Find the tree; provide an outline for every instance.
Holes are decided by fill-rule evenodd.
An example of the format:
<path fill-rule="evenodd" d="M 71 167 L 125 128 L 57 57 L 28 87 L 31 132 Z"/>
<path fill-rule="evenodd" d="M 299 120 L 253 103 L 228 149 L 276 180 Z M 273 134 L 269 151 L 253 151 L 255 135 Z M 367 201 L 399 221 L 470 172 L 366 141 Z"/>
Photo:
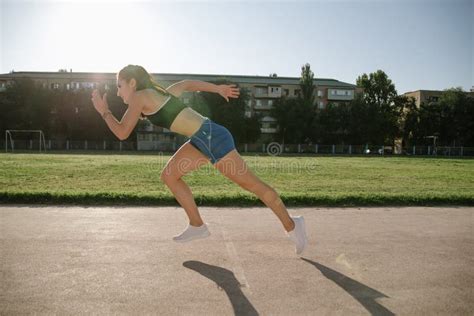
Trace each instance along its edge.
<path fill-rule="evenodd" d="M 415 102 L 414 98 L 410 98 L 406 97 L 406 100 L 403 114 L 402 119 L 400 123 L 400 127 L 402 132 L 402 137 L 403 141 L 402 146 L 404 147 L 419 143 L 419 118 L 420 114 Z"/>
<path fill-rule="evenodd" d="M 205 116 L 209 117 L 217 123 L 222 125 L 229 129 L 233 136 L 236 143 L 253 142 L 260 136 L 260 124 L 257 117 L 247 118 L 245 115 L 245 111 L 246 103 L 250 98 L 249 92 L 245 89 L 241 89 L 239 98 L 235 99 L 230 99 L 228 103 L 223 97 L 215 93 L 205 92 L 198 92 L 193 100 L 193 109 Z M 218 85 L 223 84 L 234 84 L 224 79 L 213 81 L 213 83 Z"/>
<path fill-rule="evenodd" d="M 358 77 L 356 81 L 356 86 L 363 88 L 363 92 L 364 100 L 369 104 L 375 104 L 381 107 L 390 105 L 391 101 L 397 96 L 397 92 L 395 86 L 385 73 L 381 70 L 377 70 L 377 71 L 368 75 L 364 73 L 363 75 Z"/>
<path fill-rule="evenodd" d="M 315 96 L 314 95 L 314 73 L 311 71 L 309 62 L 305 64 L 305 65 L 301 67 L 301 71 L 300 86 L 302 93 L 298 97 L 307 108 L 312 109 L 314 105 Z"/>
<path fill-rule="evenodd" d="M 260 117 L 259 115 L 255 115 L 249 118 L 247 117 L 244 118 L 243 126 L 245 127 L 242 131 L 241 138 L 238 140 L 243 143 L 251 143 L 255 142 L 259 138 L 261 134 L 261 130 Z"/>
<path fill-rule="evenodd" d="M 395 139 L 400 133 L 398 121 L 400 114 L 403 110 L 403 100 L 399 99 L 396 91 L 395 86 L 385 73 L 381 70 L 377 70 L 375 73 L 365 74 L 357 78 L 356 82 L 357 86 L 363 88 L 363 99 L 367 106 L 367 119 L 366 123 L 369 131 L 366 142 L 376 144 L 393 144 Z"/>
<path fill-rule="evenodd" d="M 301 74 L 300 83 L 301 93 L 298 97 L 298 101 L 301 105 L 297 108 L 302 111 L 301 116 L 301 123 L 300 127 L 303 135 L 296 142 L 306 142 L 306 139 L 311 138 L 313 133 L 311 128 L 313 124 L 312 123 L 315 118 L 316 114 L 314 105 L 315 97 L 314 93 L 315 89 L 314 82 L 314 74 L 311 69 L 309 63 L 307 63 L 301 67 Z"/>
<path fill-rule="evenodd" d="M 300 82 L 301 94 L 295 99 L 291 99 L 284 96 L 275 101 L 274 106 L 269 114 L 277 120 L 278 128 L 276 136 L 283 145 L 285 142 L 294 143 L 302 143 L 309 139 L 313 138 L 313 121 L 316 115 L 314 105 L 315 96 L 314 95 L 314 75 L 308 63 L 301 67 L 301 75 Z"/>
<path fill-rule="evenodd" d="M 15 80 L 11 85 L 7 86 L 0 99 L 0 110 L 2 114 L 0 121 L 0 130 L 13 129 L 40 129 L 47 133 L 49 132 L 50 128 L 49 120 L 51 109 L 49 101 L 49 92 L 41 88 L 31 78 L 21 78 Z"/>
<path fill-rule="evenodd" d="M 429 136 L 438 136 L 438 144 L 448 146 L 472 146 L 474 143 L 474 99 L 466 94 L 461 88 L 452 88 L 444 91 L 438 102 L 421 103 L 418 112 L 418 124 L 415 136 L 418 143 L 430 144 L 424 137 Z"/>
<path fill-rule="evenodd" d="M 339 104 L 329 103 L 326 108 L 319 111 L 318 120 L 320 131 L 320 136 L 317 141 L 319 143 L 331 144 L 342 143 L 346 142 L 348 139 L 348 124 L 350 116 L 350 107 L 346 104 Z"/>
<path fill-rule="evenodd" d="M 282 144 L 289 143 L 298 143 L 304 140 L 305 136 L 304 129 L 302 122 L 304 122 L 308 115 L 305 111 L 305 109 L 300 100 L 296 99 L 289 99 L 283 96 L 282 98 L 276 100 L 273 107 L 270 111 L 271 116 L 276 119 L 278 126 L 276 136 Z"/>
<path fill-rule="evenodd" d="M 443 110 L 442 124 L 440 133 L 442 133 L 445 139 L 447 145 L 460 146 L 465 146 L 469 144 L 473 144 L 474 124 L 474 114 L 473 99 L 466 94 L 461 88 L 452 88 L 444 91 L 439 101 L 440 106 Z"/>

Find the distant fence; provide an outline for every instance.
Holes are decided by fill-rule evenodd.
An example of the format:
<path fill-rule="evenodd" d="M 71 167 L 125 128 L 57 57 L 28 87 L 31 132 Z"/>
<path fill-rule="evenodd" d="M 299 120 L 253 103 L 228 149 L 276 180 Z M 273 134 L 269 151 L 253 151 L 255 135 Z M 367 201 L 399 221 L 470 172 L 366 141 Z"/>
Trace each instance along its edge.
<path fill-rule="evenodd" d="M 89 140 L 81 141 L 59 140 L 45 140 L 46 150 L 111 150 L 115 151 L 130 150 L 136 150 L 135 142 L 109 141 L 87 141 Z M 13 140 L 13 147 L 9 140 L 8 143 L 8 147 L 5 146 L 5 141 L 1 142 L 2 147 L 6 151 L 10 152 L 20 150 L 39 150 L 39 144 L 38 140 L 30 139 L 32 140 Z"/>
<path fill-rule="evenodd" d="M 237 144 L 237 150 L 242 153 L 261 153 L 276 156 L 284 154 L 311 154 L 334 155 L 365 155 L 376 156 L 388 155 L 421 156 L 458 157 L 474 157 L 474 147 L 416 146 L 406 147 L 398 150 L 392 146 L 352 145 L 290 144 L 280 144 L 276 142 L 265 144 Z M 137 142 L 129 141 L 95 141 L 85 140 L 81 141 L 63 140 L 46 140 L 46 150 L 65 151 L 137 151 Z M 13 140 L 13 152 L 18 151 L 39 151 L 39 143 L 38 139 L 33 139 L 29 140 Z M 156 142 L 153 147 L 152 151 L 169 152 L 174 152 L 183 144 L 176 142 Z M 12 144 L 8 141 L 8 149 L 5 145 L 5 141 L 0 141 L 0 148 L 4 148 L 4 152 L 12 152 Z"/>

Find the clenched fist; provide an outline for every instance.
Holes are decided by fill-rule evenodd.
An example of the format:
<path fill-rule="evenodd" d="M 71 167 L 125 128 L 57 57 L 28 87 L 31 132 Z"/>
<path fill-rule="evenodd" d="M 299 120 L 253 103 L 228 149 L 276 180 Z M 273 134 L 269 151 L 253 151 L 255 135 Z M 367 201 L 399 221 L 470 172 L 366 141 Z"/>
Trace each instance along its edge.
<path fill-rule="evenodd" d="M 92 93 L 92 97 L 91 100 L 95 108 L 101 115 L 106 111 L 108 110 L 108 106 L 106 98 L 107 93 L 103 93 L 105 94 L 101 97 L 99 91 L 96 89 L 94 89 Z"/>

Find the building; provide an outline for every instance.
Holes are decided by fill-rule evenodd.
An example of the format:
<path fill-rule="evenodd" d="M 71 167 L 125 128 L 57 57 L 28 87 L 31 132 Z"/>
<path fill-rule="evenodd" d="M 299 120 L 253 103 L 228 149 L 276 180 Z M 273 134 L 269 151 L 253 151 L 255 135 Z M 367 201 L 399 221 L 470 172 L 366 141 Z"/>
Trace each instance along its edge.
<path fill-rule="evenodd" d="M 402 94 L 405 96 L 413 98 L 415 101 L 416 107 L 419 108 L 422 102 L 423 103 L 427 104 L 433 102 L 438 102 L 443 92 L 444 91 L 432 90 L 416 90 L 418 91 L 409 92 Z"/>
<path fill-rule="evenodd" d="M 267 76 L 218 75 L 154 73 L 152 75 L 159 84 L 165 87 L 185 79 L 193 80 L 210 81 L 224 80 L 238 84 L 241 89 L 247 89 L 251 96 L 247 103 L 245 115 L 251 117 L 256 114 L 261 114 L 261 130 L 263 139 L 270 139 L 272 134 L 277 132 L 277 124 L 275 119 L 271 117 L 270 112 L 275 101 L 283 96 L 290 98 L 298 96 L 301 92 L 299 84 L 300 77 L 279 77 L 275 74 Z M 62 70 L 58 72 L 15 72 L 0 75 L 0 92 L 11 80 L 28 77 L 41 84 L 44 88 L 69 90 L 86 89 L 93 89 L 103 85 L 107 88 L 116 85 L 116 73 L 87 73 Z M 362 91 L 354 85 L 333 79 L 315 78 L 314 82 L 315 88 L 315 102 L 314 106 L 320 109 L 325 108 L 329 102 L 339 103 L 352 100 L 357 92 Z M 158 128 L 142 121 L 138 135 L 139 149 L 156 149 L 158 141 L 162 143 L 174 142 L 180 137 L 164 129 Z M 192 93 L 187 92 L 180 97 L 185 104 L 189 104 L 192 99 Z"/>
<path fill-rule="evenodd" d="M 438 102 L 444 91 L 436 90 L 416 90 L 416 91 L 404 93 L 403 95 L 415 99 L 415 103 L 418 109 L 420 107 L 421 103 L 428 104 L 434 102 L 434 103 Z M 474 89 L 471 89 L 471 92 L 465 92 L 473 97 L 474 97 Z"/>

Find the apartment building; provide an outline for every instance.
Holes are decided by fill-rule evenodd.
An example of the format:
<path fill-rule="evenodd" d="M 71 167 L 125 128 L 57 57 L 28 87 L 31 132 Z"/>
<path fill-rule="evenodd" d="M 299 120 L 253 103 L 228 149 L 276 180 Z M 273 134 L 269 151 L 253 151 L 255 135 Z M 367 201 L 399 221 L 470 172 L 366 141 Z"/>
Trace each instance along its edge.
<path fill-rule="evenodd" d="M 298 77 L 279 77 L 275 74 L 266 76 L 219 75 L 154 73 L 152 75 L 158 83 L 164 87 L 185 79 L 206 81 L 210 82 L 220 80 L 226 80 L 239 85 L 241 89 L 247 89 L 250 95 L 250 100 L 248 100 L 245 115 L 251 117 L 258 113 L 261 117 L 261 133 L 270 136 L 277 131 L 277 124 L 275 119 L 271 117 L 270 112 L 276 100 L 284 96 L 289 98 L 296 97 L 301 93 Z M 66 90 L 91 89 L 104 85 L 106 89 L 116 85 L 116 73 L 95 73 L 75 72 L 63 70 L 58 72 L 15 72 L 0 75 L 0 91 L 4 89 L 9 82 L 18 78 L 30 78 L 44 87 L 50 89 L 62 89 Z M 329 102 L 341 103 L 352 100 L 357 92 L 362 91 L 354 85 L 333 79 L 315 78 L 314 82 L 315 88 L 315 108 L 325 108 Z M 158 128 L 144 123 L 138 137 L 140 141 L 151 141 L 150 145 L 155 141 L 174 141 L 176 136 L 165 129 Z M 191 105 L 192 93 L 183 93 L 181 98 L 184 103 Z"/>
<path fill-rule="evenodd" d="M 402 94 L 405 96 L 415 99 L 415 103 L 418 109 L 420 107 L 421 103 L 428 104 L 434 102 L 438 102 L 444 91 L 438 90 L 417 90 L 415 91 L 409 92 Z M 474 97 L 474 87 L 472 88 L 470 92 L 465 92 L 470 96 Z"/>
<path fill-rule="evenodd" d="M 417 107 L 418 108 L 419 108 L 421 103 L 425 103 L 425 104 L 433 102 L 438 102 L 442 94 L 442 91 L 432 90 L 418 90 L 416 91 L 409 92 L 402 94 L 405 96 L 415 99 L 415 103 Z"/>

